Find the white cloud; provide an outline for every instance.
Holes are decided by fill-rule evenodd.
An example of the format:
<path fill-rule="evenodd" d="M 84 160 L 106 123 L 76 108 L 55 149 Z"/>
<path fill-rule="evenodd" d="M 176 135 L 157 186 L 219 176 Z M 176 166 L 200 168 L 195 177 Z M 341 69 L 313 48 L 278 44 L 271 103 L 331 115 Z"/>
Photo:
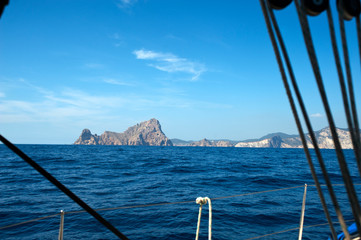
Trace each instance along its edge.
<path fill-rule="evenodd" d="M 191 80 L 197 80 L 203 72 L 207 71 L 203 64 L 190 61 L 184 58 L 179 57 L 170 53 L 164 53 L 147 50 L 142 49 L 133 51 L 133 53 L 137 59 L 153 61 L 149 65 L 161 71 L 172 73 L 179 72 L 191 74 L 192 76 Z"/>
<path fill-rule="evenodd" d="M 6 100 L 0 101 L 0 109 L 1 117 L 0 122 L 4 123 L 19 122 L 51 122 L 76 121 L 80 119 L 95 118 L 101 117 L 106 118 L 107 113 L 111 110 L 126 105 L 127 100 L 119 97 L 93 96 L 82 92 L 69 89 L 58 95 L 46 95 L 42 96 L 42 100 L 38 101 L 10 100 Z"/>
<path fill-rule="evenodd" d="M 84 67 L 90 69 L 103 69 L 105 66 L 103 64 L 95 63 L 88 63 L 84 64 Z"/>
<path fill-rule="evenodd" d="M 118 7 L 124 9 L 122 8 L 127 8 L 131 6 L 137 2 L 137 0 L 118 0 L 116 4 Z"/>
<path fill-rule="evenodd" d="M 114 117 L 110 114 L 120 108 L 123 108 L 129 105 L 129 101 L 126 97 L 114 96 L 102 96 L 91 94 L 76 90 L 67 88 L 62 91 L 53 92 L 33 84 L 23 79 L 18 79 L 22 87 L 21 91 L 32 92 L 36 97 L 26 97 L 25 99 L 20 96 L 15 98 L 5 97 L 0 98 L 0 123 L 25 122 L 50 122 L 54 123 L 65 122 L 74 122 L 86 119 L 106 119 Z"/>
<path fill-rule="evenodd" d="M 0 98 L 2 98 L 6 96 L 5 93 L 1 92 L 0 93 Z"/>
<path fill-rule="evenodd" d="M 25 80 L 21 79 L 22 86 L 24 87 L 23 91 L 31 92 L 37 96 L 36 98 L 21 98 L 21 96 L 14 98 L 5 97 L 0 98 L 0 123 L 44 123 L 66 125 L 72 125 L 86 121 L 97 123 L 112 121 L 116 121 L 123 118 L 126 113 L 133 113 L 139 111 L 153 112 L 162 109 L 207 109 L 232 108 L 232 105 L 224 105 L 211 102 L 203 102 L 187 98 L 180 92 L 175 89 L 163 89 L 160 92 L 155 89 L 147 94 L 130 93 L 125 95 L 110 95 L 97 93 L 93 94 L 75 89 L 68 88 L 58 91 L 51 91 L 42 87 L 37 86 Z M 112 84 L 122 84 L 121 82 L 113 79 L 107 79 Z"/>
<path fill-rule="evenodd" d="M 136 56 L 137 59 L 149 59 L 162 60 L 160 59 L 165 58 L 170 55 L 169 54 L 165 54 L 159 53 L 152 51 L 146 50 L 140 49 L 142 50 L 136 50 L 133 52 Z"/>
<path fill-rule="evenodd" d="M 62 103 L 72 107 L 79 107 L 83 109 L 102 109 L 112 107 L 116 107 L 125 105 L 126 100 L 120 97 L 106 96 L 97 96 L 88 94 L 82 91 L 71 89 L 66 89 L 61 94 L 59 97 L 49 96 L 45 97 L 53 102 L 58 104 Z"/>
<path fill-rule="evenodd" d="M 124 86 L 134 86 L 134 84 L 128 82 L 120 81 L 122 80 L 109 79 L 105 79 L 104 82 L 110 84 Z"/>
<path fill-rule="evenodd" d="M 323 115 L 319 113 L 313 113 L 315 114 L 311 114 L 310 117 L 316 118 L 320 118 L 324 116 Z"/>

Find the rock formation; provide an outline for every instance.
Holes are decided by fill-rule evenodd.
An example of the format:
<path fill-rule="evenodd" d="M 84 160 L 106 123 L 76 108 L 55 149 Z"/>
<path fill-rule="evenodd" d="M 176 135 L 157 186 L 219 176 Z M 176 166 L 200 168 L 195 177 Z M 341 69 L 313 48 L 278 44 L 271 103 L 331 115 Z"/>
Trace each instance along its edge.
<path fill-rule="evenodd" d="M 209 140 L 205 138 L 205 139 L 198 141 L 189 143 L 188 147 L 189 146 L 193 146 L 210 147 L 232 147 L 235 145 L 230 142 L 231 141 L 219 140 Z"/>
<path fill-rule="evenodd" d="M 92 134 L 89 129 L 84 129 L 78 139 L 73 143 L 80 145 L 134 145 L 157 146 L 190 146 L 194 147 L 198 146 L 203 147 L 237 147 L 260 148 L 303 148 L 300 137 L 297 135 L 290 135 L 282 133 L 277 133 L 269 134 L 259 139 L 248 140 L 237 142 L 229 140 L 213 140 L 203 139 L 199 141 L 185 141 L 178 139 L 173 139 L 174 142 L 167 138 L 161 129 L 159 121 L 155 119 L 151 119 L 151 120 L 143 122 L 129 128 L 124 133 L 118 133 L 107 131 L 100 135 Z M 328 127 L 315 132 L 315 136 L 320 148 L 330 149 L 334 148 L 334 146 L 330 130 Z M 343 149 L 351 149 L 352 147 L 349 130 L 337 128 L 337 131 L 341 145 Z M 307 143 L 309 148 L 314 148 L 308 133 L 306 136 Z"/>
<path fill-rule="evenodd" d="M 173 146 L 172 142 L 165 135 L 162 131 L 159 121 L 153 118 L 148 121 L 142 122 L 134 126 L 128 128 L 125 132 L 121 133 L 106 131 L 99 136 L 91 133 L 89 129 L 84 129 L 81 134 L 79 138 L 73 144 L 80 145 L 132 145 L 155 146 Z"/>
<path fill-rule="evenodd" d="M 213 147 L 236 147 L 259 148 L 303 148 L 301 140 L 298 135 L 290 135 L 283 133 L 275 133 L 269 134 L 259 139 L 248 140 L 237 142 L 229 140 L 211 140 L 205 139 L 198 141 L 186 141 L 178 139 L 172 139 L 174 146 Z M 315 135 L 320 148 L 330 149 L 334 149 L 334 146 L 330 130 L 328 127 L 315 132 Z M 349 131 L 347 129 L 343 129 L 337 128 L 337 131 L 342 148 L 347 149 L 352 149 L 352 144 Z M 307 143 L 309 148 L 314 148 L 308 133 L 306 136 Z"/>
<path fill-rule="evenodd" d="M 280 133 L 278 134 L 273 134 L 264 137 L 258 140 L 243 141 L 236 144 L 235 147 L 249 147 L 254 148 L 252 147 L 273 148 L 303 148 L 302 143 L 300 137 L 296 135 L 289 135 Z M 320 148 L 331 149 L 335 148 L 334 147 L 331 133 L 328 127 L 315 132 L 315 136 Z M 350 138 L 350 134 L 348 130 L 337 128 L 337 133 L 339 137 L 340 142 L 343 149 L 352 149 L 352 143 Z M 309 148 L 314 148 L 310 138 L 309 134 L 306 135 L 307 144 Z"/>
<path fill-rule="evenodd" d="M 256 141 L 248 141 L 240 142 L 235 145 L 235 147 L 242 147 L 261 148 L 283 148 L 288 147 L 283 141 L 281 137 L 279 136 L 273 136 L 273 137 L 260 140 Z"/>

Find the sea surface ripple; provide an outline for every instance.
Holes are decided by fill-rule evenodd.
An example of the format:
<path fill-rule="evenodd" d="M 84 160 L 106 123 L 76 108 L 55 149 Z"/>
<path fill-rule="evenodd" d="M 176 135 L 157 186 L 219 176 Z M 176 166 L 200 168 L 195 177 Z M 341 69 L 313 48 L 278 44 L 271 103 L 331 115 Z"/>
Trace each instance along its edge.
<path fill-rule="evenodd" d="M 187 202 L 185 203 L 102 211 L 98 212 L 130 239 L 194 239 L 196 230 L 199 205 L 194 202 L 198 196 L 213 198 L 287 188 L 292 189 L 212 200 L 213 216 L 212 236 L 214 240 L 246 239 L 294 228 L 299 226 L 304 184 L 314 185 L 303 149 L 274 149 L 179 147 L 107 146 L 41 145 L 18 145 L 18 147 L 92 207 L 96 209 L 141 205 L 169 202 Z M 22 160 L 4 146 L 0 144 L 0 227 L 58 213 L 61 209 L 67 212 L 82 210 L 77 205 Z M 117 239 L 115 235 L 86 213 L 65 214 L 64 239 Z M 0 230 L 0 239 L 57 239 L 59 229 L 60 215 L 46 219 Z M 305 226 L 327 223 L 314 186 L 308 186 L 305 219 Z M 333 184 L 341 184 L 342 180 L 333 149 L 322 151 Z M 330 230 L 327 225 L 315 227 L 305 227 L 302 239 L 327 239 Z M 343 186 L 334 186 L 346 220 L 352 217 Z M 355 183 L 359 185 L 360 181 L 352 150 L 345 150 L 345 154 L 348 160 L 350 171 Z M 208 230 L 208 207 L 204 206 L 199 239 L 206 239 Z M 284 233 L 265 237 L 259 239 L 297 239 L 298 229 Z M 361 187 L 356 185 L 355 189 L 359 192 Z M 334 211 L 330 210 L 335 221 Z"/>

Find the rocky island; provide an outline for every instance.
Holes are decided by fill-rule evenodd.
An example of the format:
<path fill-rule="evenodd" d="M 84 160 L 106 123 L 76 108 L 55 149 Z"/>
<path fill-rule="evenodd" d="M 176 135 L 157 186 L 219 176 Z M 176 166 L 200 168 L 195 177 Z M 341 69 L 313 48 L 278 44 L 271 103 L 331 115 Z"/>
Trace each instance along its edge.
<path fill-rule="evenodd" d="M 275 133 L 269 134 L 258 139 L 254 139 L 241 141 L 221 140 L 211 140 L 205 139 L 198 141 L 185 141 L 178 139 L 172 139 L 174 146 L 213 147 L 233 147 L 256 148 L 303 148 L 302 143 L 299 135 L 291 135 L 278 132 L 280 133 Z M 333 149 L 334 147 L 330 129 L 327 127 L 315 132 L 315 135 L 320 148 L 327 149 Z M 343 149 L 351 149 L 353 148 L 350 136 L 350 132 L 346 129 L 337 128 L 337 133 L 339 137 L 340 142 Z M 309 148 L 313 148 L 309 134 L 306 135 L 307 144 Z"/>
<path fill-rule="evenodd" d="M 256 140 L 252 140 L 242 141 L 236 144 L 235 147 L 247 147 L 276 148 L 302 148 L 303 146 L 300 137 L 297 135 L 290 135 L 282 133 L 273 133 Z M 315 136 L 319 145 L 319 148 L 328 149 L 333 149 L 334 145 L 329 127 L 327 127 L 315 132 Z M 346 129 L 336 128 L 337 132 L 341 145 L 343 149 L 351 149 L 353 148 L 350 135 L 350 132 Z M 314 148 L 310 138 L 310 134 L 305 134 L 306 138 L 307 144 L 309 148 Z"/>
<path fill-rule="evenodd" d="M 84 129 L 81 134 L 79 138 L 73 143 L 76 145 L 121 145 L 154 146 L 173 146 L 172 141 L 168 139 L 162 131 L 161 126 L 158 120 L 153 118 L 148 121 L 142 122 L 133 126 L 128 128 L 125 132 L 121 133 L 106 131 L 102 134 L 100 136 L 96 134 L 93 135 L 89 129 Z"/>
<path fill-rule="evenodd" d="M 240 141 L 222 140 L 210 140 L 205 138 L 198 141 L 186 141 L 179 139 L 168 139 L 161 129 L 161 126 L 158 120 L 153 118 L 148 121 L 145 121 L 128 128 L 125 132 L 121 133 L 106 131 L 102 135 L 92 134 L 89 129 L 84 129 L 79 138 L 73 143 L 77 145 L 126 145 L 149 146 L 177 146 L 200 147 L 234 147 L 257 148 L 303 148 L 300 137 L 297 135 L 291 135 L 283 133 L 272 133 L 258 139 Z M 320 148 L 329 149 L 333 149 L 334 147 L 330 129 L 327 127 L 314 132 Z M 353 148 L 350 136 L 350 132 L 346 129 L 337 128 L 339 139 L 343 149 L 351 149 Z M 314 148 L 308 133 L 306 135 L 307 144 L 309 148 Z"/>

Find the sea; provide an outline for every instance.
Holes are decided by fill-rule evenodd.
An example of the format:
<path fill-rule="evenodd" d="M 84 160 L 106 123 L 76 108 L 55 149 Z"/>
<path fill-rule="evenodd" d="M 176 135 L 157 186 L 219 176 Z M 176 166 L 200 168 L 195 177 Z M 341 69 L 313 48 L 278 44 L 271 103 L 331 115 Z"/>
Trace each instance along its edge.
<path fill-rule="evenodd" d="M 140 146 L 90 146 L 68 145 L 16 145 L 24 152 L 84 201 L 112 224 L 129 239 L 194 239 L 196 234 L 199 206 L 195 201 L 197 197 L 210 197 L 212 206 L 212 239 L 297 239 L 305 184 L 307 184 L 307 192 L 304 224 L 303 239 L 327 239 L 330 233 L 309 168 L 303 149 L 232 148 L 212 147 L 162 147 Z M 64 239 L 118 239 L 114 234 L 87 213 L 81 211 L 80 207 L 5 146 L 0 144 L 0 239 L 58 239 L 61 209 L 65 212 L 64 221 Z M 334 150 L 321 150 L 345 219 L 351 220 L 352 216 Z M 357 193 L 361 191 L 360 180 L 352 149 L 344 151 Z M 208 223 L 209 205 L 203 205 L 199 239 L 208 239 Z M 327 191 L 323 188 L 333 220 L 337 222 Z M 340 228 L 335 222 L 335 227 L 339 232 Z"/>

